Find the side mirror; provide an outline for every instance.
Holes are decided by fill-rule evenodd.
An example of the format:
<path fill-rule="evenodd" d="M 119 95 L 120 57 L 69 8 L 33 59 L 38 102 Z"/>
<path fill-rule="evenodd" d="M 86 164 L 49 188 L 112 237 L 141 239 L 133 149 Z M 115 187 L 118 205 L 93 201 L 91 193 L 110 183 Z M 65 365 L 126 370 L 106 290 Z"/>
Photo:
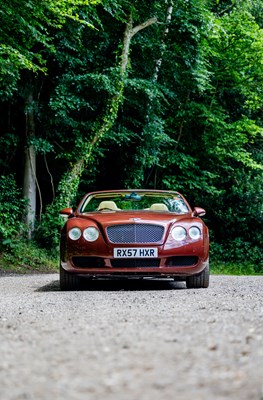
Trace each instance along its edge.
<path fill-rule="evenodd" d="M 203 208 L 197 207 L 195 207 L 193 211 L 193 216 L 196 216 L 201 217 L 205 215 L 206 213 L 206 212 Z"/>
<path fill-rule="evenodd" d="M 73 215 L 73 209 L 71 208 L 65 208 L 63 209 L 58 213 L 64 217 L 65 215 L 65 217 L 69 217 Z"/>

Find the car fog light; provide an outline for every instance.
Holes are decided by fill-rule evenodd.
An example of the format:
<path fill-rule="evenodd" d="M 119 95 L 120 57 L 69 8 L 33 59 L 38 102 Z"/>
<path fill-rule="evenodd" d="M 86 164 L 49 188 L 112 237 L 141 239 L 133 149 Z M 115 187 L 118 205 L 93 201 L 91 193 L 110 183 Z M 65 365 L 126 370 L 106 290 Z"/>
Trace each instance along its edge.
<path fill-rule="evenodd" d="M 73 240 L 78 240 L 81 236 L 81 230 L 79 228 L 75 227 L 71 229 L 70 230 L 68 234 L 70 239 Z"/>
<path fill-rule="evenodd" d="M 183 227 L 177 226 L 179 227 L 175 227 L 172 231 L 172 237 L 177 241 L 181 241 L 185 239 L 187 234 L 186 231 Z"/>
<path fill-rule="evenodd" d="M 201 235 L 201 232 L 199 228 L 194 226 L 195 227 L 191 227 L 189 230 L 189 235 L 191 238 L 191 239 L 195 240 L 200 239 Z"/>
<path fill-rule="evenodd" d="M 85 239 L 86 240 L 91 242 L 97 240 L 99 236 L 99 232 L 97 228 L 93 227 L 89 227 L 84 230 L 83 235 Z"/>

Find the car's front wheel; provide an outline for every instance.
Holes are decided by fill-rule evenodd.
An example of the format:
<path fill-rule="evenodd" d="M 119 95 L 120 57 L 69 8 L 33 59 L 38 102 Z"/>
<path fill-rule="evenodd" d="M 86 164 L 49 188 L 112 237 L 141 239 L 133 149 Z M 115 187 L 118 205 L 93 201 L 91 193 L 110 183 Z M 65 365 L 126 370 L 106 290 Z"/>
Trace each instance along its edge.
<path fill-rule="evenodd" d="M 207 263 L 207 265 L 204 270 L 200 273 L 199 274 L 190 276 L 186 278 L 186 284 L 187 288 L 207 288 L 209 285 L 210 271 L 209 267 L 209 263 Z"/>
<path fill-rule="evenodd" d="M 74 274 L 72 274 L 66 271 L 60 266 L 60 289 L 64 291 L 70 291 L 79 290 L 80 288 L 80 278 Z"/>

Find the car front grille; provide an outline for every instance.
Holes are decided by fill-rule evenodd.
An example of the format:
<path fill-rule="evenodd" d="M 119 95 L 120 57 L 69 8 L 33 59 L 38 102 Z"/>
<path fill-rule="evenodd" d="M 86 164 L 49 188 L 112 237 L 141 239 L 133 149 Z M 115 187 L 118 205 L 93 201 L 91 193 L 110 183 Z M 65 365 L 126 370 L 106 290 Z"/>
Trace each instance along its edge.
<path fill-rule="evenodd" d="M 148 224 L 130 224 L 114 225 L 107 228 L 106 231 L 109 241 L 113 243 L 125 244 L 129 244 L 156 243 L 161 241 L 163 237 L 164 231 L 164 227 L 159 225 Z"/>
<path fill-rule="evenodd" d="M 111 259 L 111 264 L 113 268 L 145 268 L 150 267 L 148 268 L 155 267 L 159 267 L 160 263 L 160 259 Z"/>

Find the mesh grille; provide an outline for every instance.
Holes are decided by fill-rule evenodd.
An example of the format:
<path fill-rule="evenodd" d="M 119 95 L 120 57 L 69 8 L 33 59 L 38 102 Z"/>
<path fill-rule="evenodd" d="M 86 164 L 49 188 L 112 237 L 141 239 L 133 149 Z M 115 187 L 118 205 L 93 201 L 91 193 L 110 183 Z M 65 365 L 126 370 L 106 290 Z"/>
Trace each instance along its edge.
<path fill-rule="evenodd" d="M 168 259 L 167 264 L 169 266 L 192 266 L 198 263 L 198 257 L 196 256 L 175 256 Z"/>
<path fill-rule="evenodd" d="M 159 225 L 147 224 L 124 224 L 122 225 L 117 225 L 111 226 L 107 228 L 107 235 L 110 242 L 115 243 L 125 244 L 134 243 L 155 243 L 161 241 L 164 231 L 164 227 Z"/>
<path fill-rule="evenodd" d="M 159 267 L 160 263 L 160 260 L 158 259 L 112 259 L 111 261 L 112 267 L 119 268 L 136 268 L 155 267 Z"/>

